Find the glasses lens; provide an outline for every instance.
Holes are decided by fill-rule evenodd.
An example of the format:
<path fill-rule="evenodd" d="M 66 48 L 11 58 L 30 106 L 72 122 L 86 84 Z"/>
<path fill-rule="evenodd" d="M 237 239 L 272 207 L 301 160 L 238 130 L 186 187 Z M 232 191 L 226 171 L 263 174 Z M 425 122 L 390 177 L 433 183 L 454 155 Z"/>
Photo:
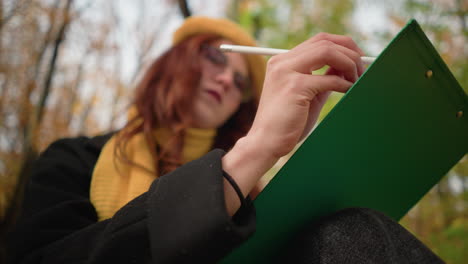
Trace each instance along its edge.
<path fill-rule="evenodd" d="M 234 83 L 237 88 L 242 92 L 244 92 L 247 88 L 247 81 L 245 77 L 239 73 L 236 72 L 234 75 Z"/>
<path fill-rule="evenodd" d="M 204 45 L 203 47 L 204 53 L 207 59 L 214 64 L 222 66 L 226 66 L 227 64 L 227 58 L 224 53 L 220 50 L 212 46 L 208 45 Z"/>
<path fill-rule="evenodd" d="M 234 77 L 234 81 L 235 85 L 240 91 L 242 94 L 242 101 L 245 102 L 250 100 L 252 96 L 251 83 L 250 79 L 239 73 L 235 73 Z"/>

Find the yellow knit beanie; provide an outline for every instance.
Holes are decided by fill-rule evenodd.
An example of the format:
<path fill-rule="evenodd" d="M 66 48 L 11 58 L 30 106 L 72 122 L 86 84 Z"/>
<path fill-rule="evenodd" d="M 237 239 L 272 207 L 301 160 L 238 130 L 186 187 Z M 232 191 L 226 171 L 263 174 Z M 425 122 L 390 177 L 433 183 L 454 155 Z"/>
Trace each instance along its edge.
<path fill-rule="evenodd" d="M 229 20 L 220 18 L 213 18 L 201 16 L 193 16 L 186 19 L 182 25 L 177 29 L 173 36 L 173 45 L 177 44 L 191 36 L 198 34 L 209 33 L 221 36 L 221 37 L 231 41 L 235 44 L 239 45 L 256 46 L 256 43 L 252 36 L 243 29 L 237 24 Z M 247 60 L 249 71 L 249 75 L 252 81 L 254 96 L 257 100 L 259 100 L 263 84 L 266 68 L 266 60 L 260 55 L 254 55 L 250 54 L 245 56 Z"/>

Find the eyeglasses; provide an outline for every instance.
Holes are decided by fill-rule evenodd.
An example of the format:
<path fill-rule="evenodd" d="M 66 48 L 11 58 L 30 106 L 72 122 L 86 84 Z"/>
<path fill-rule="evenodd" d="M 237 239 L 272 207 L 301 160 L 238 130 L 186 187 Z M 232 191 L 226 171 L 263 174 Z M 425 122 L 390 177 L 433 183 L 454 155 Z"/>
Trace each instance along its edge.
<path fill-rule="evenodd" d="M 213 64 L 224 69 L 224 68 L 228 66 L 228 59 L 226 55 L 219 49 L 213 46 L 206 44 L 201 46 L 202 53 L 205 57 L 209 61 Z M 249 78 L 236 71 L 234 74 L 234 84 L 237 89 L 241 92 L 242 96 L 242 103 L 250 100 L 252 95 Z"/>

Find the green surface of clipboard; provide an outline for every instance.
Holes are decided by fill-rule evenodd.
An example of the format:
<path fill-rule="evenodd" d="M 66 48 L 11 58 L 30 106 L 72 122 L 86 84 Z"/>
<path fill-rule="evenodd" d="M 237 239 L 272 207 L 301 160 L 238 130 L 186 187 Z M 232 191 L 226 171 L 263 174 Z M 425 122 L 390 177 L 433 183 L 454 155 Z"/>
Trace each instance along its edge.
<path fill-rule="evenodd" d="M 468 152 L 468 97 L 440 57 L 415 20 L 411 20 L 394 39 L 299 148 L 257 198 L 254 203 L 257 211 L 257 229 L 252 237 L 224 259 L 221 263 L 271 263 L 291 236 L 305 224 L 320 217 L 346 207 L 365 207 L 377 209 L 398 221 L 414 205 Z M 425 76 L 428 70 L 432 70 L 432 77 Z M 458 111 L 465 112 L 461 117 L 457 116 Z"/>

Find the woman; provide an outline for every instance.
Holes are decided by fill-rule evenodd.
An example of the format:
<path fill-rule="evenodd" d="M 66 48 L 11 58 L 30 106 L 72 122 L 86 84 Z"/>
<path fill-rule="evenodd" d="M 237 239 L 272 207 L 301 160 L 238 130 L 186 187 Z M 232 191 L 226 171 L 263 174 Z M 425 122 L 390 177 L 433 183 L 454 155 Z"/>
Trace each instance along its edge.
<path fill-rule="evenodd" d="M 350 38 L 327 34 L 320 34 L 299 45 L 286 54 L 275 56 L 268 61 L 268 72 L 264 75 L 265 65 L 260 57 L 221 53 L 215 48 L 222 43 L 254 45 L 252 38 L 235 24 L 222 19 L 195 17 L 187 20 L 175 33 L 173 47 L 154 63 L 139 83 L 127 125 L 117 133 L 91 138 L 62 139 L 52 144 L 39 158 L 26 193 L 23 213 L 11 238 L 12 263 L 212 263 L 220 260 L 252 234 L 255 228 L 255 213 L 248 194 L 255 190 L 260 177 L 282 156 L 288 153 L 315 123 L 320 110 L 331 91 L 345 92 L 362 73 L 361 51 Z M 337 223 L 347 230 L 352 224 L 368 218 L 355 216 L 368 214 L 373 218 L 386 219 L 371 211 L 359 210 L 348 210 L 306 232 L 307 243 L 301 235 L 293 248 L 285 251 L 284 257 L 289 260 L 294 258 L 319 260 L 328 253 L 319 247 L 317 251 L 308 252 L 317 244 L 315 238 L 330 237 L 319 232 Z M 423 256 L 425 260 L 438 261 L 436 256 L 419 244 L 409 249 Z M 344 259 L 357 262 L 364 258 L 374 260 L 372 250 L 362 250 L 356 259 L 350 250 Z M 311 71 L 325 66 L 331 66 L 325 76 L 310 75 Z M 402 241 L 397 245 L 406 245 L 412 241 L 406 234 L 396 237 Z M 393 253 L 377 259 L 394 261 Z M 388 226 L 400 232 L 398 225 L 388 222 Z M 337 252 L 331 244 L 326 249 Z M 339 241 L 338 248 L 347 246 Z M 412 258 L 415 253 L 408 253 L 408 258 Z M 380 235 L 385 229 L 373 233 Z"/>

